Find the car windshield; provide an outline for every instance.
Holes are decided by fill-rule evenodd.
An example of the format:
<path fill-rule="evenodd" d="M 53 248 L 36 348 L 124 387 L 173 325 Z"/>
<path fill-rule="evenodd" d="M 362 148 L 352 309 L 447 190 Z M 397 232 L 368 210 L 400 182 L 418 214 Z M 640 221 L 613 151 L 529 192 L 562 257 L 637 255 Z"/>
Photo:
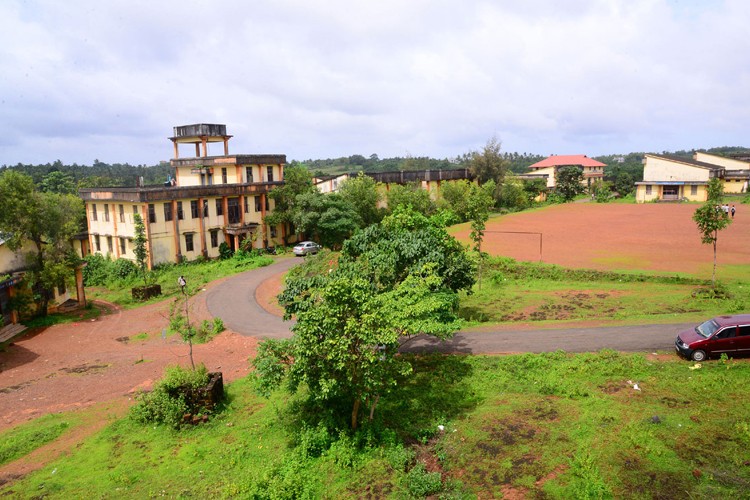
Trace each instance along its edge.
<path fill-rule="evenodd" d="M 712 319 L 711 319 L 696 327 L 695 330 L 698 334 L 706 338 L 710 337 L 712 335 L 719 329 L 719 325 Z"/>

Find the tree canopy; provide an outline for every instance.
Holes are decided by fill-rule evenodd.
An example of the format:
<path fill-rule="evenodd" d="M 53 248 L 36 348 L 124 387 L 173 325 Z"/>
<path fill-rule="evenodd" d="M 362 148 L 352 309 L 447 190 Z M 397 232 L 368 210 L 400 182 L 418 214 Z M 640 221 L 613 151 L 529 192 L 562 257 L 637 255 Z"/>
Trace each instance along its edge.
<path fill-rule="evenodd" d="M 50 290 L 70 280 L 78 260 L 72 248 L 71 238 L 82 229 L 80 225 L 84 212 L 82 200 L 75 195 L 38 192 L 31 177 L 9 169 L 0 176 L 0 197 L 3 201 L 3 208 L 0 212 L 0 230 L 9 248 L 14 251 L 20 250 L 26 241 L 33 244 L 35 250 L 26 254 L 27 266 L 25 279 L 34 294 L 34 300 L 37 305 L 37 314 L 42 315 L 46 314 Z"/>
<path fill-rule="evenodd" d="M 723 186 L 722 181 L 718 178 L 712 178 L 709 182 L 707 188 L 707 201 L 694 212 L 693 218 L 701 234 L 701 241 L 705 244 L 711 244 L 713 247 L 713 258 L 712 285 L 715 286 L 715 282 L 717 261 L 717 248 L 718 232 L 726 228 L 732 221 L 729 216 L 728 212 L 724 210 L 722 205 L 723 199 Z"/>
<path fill-rule="evenodd" d="M 576 196 L 584 192 L 585 188 L 582 183 L 583 179 L 583 172 L 582 168 L 575 166 L 566 166 L 560 168 L 555 172 L 556 182 L 555 192 L 561 197 L 564 202 L 572 201 Z"/>
<path fill-rule="evenodd" d="M 288 276 L 285 289 L 279 297 L 288 318 L 295 314 L 297 322 L 292 328 L 294 335 L 291 341 L 265 341 L 254 363 L 260 388 L 266 394 L 286 379 L 290 390 L 295 391 L 302 383 L 308 387 L 309 399 L 324 408 L 338 407 L 341 402 L 350 408 L 350 426 L 355 429 L 359 424 L 362 405 L 368 407 L 371 420 L 380 398 L 411 372 L 410 361 L 397 355 L 400 339 L 423 333 L 446 339 L 459 328 L 456 314 L 459 289 L 469 289 L 473 284 L 473 266 L 461 247 L 435 219 L 429 219 L 409 208 L 400 207 L 379 224 L 368 227 L 346 242 L 338 262 L 329 261 L 330 255 L 321 254 L 317 259 L 327 259 L 324 272 L 309 274 L 299 272 Z"/>

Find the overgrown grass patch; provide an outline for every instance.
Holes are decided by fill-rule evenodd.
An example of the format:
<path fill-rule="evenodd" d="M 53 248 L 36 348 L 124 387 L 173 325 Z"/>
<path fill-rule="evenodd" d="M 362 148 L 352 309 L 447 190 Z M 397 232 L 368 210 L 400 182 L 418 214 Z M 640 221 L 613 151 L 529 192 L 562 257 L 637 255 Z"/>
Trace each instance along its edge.
<path fill-rule="evenodd" d="M 72 415 L 48 414 L 33 421 L 19 426 L 0 434 L 0 466 L 24 456 L 38 448 L 45 445 L 61 436 L 71 425 L 71 420 L 75 423 L 76 417 Z"/>
<path fill-rule="evenodd" d="M 481 287 L 475 286 L 473 294 L 462 297 L 460 315 L 469 322 L 541 322 L 594 320 L 603 321 L 691 321 L 714 315 L 741 312 L 750 307 L 750 286 L 739 280 L 719 284 L 723 293 L 715 297 L 695 292 L 708 286 L 705 281 L 683 276 L 607 272 L 583 269 L 569 269 L 547 264 L 519 262 L 505 258 L 489 259 Z"/>
<path fill-rule="evenodd" d="M 704 363 L 699 367 L 674 356 L 665 360 L 605 350 L 598 353 L 572 355 L 562 352 L 505 356 L 426 356 L 414 358 L 415 373 L 382 399 L 374 420 L 353 434 L 326 415 L 300 414 L 305 398 L 304 390 L 291 400 L 280 392 L 267 401 L 254 395 L 249 378 L 229 384 L 227 408 L 206 424 L 177 432 L 168 426 L 140 425 L 129 419 L 119 420 L 72 452 L 20 481 L 0 488 L 0 493 L 17 497 L 145 497 L 150 496 L 218 498 L 420 498 L 423 494 L 446 498 L 499 497 L 511 495 L 534 498 L 742 498 L 750 495 L 750 471 L 746 451 L 750 443 L 750 403 L 745 396 L 750 380 L 750 361 L 728 359 Z"/>
<path fill-rule="evenodd" d="M 134 274 L 121 279 L 111 279 L 107 281 L 105 286 L 87 288 L 89 298 L 100 299 L 117 304 L 125 308 L 132 308 L 148 303 L 159 301 L 172 296 L 177 296 L 181 291 L 177 281 L 180 276 L 184 277 L 190 290 L 196 290 L 210 282 L 224 277 L 271 264 L 275 259 L 266 255 L 258 255 L 251 253 L 238 252 L 234 257 L 228 259 L 202 260 L 177 264 L 166 264 L 158 266 L 151 274 L 154 283 L 161 285 L 163 294 L 148 301 L 140 301 L 132 299 L 131 288 L 143 285 L 143 279 Z"/>

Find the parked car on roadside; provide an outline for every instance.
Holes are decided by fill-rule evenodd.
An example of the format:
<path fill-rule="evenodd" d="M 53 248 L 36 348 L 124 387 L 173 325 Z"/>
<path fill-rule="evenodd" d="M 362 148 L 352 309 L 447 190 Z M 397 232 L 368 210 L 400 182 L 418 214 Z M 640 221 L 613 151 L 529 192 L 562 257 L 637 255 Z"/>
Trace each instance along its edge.
<path fill-rule="evenodd" d="M 750 355 L 750 314 L 740 314 L 742 315 L 719 316 L 706 321 L 691 329 L 679 333 L 675 342 L 675 348 L 680 355 L 698 362 L 713 356 L 718 356 L 722 354 L 733 355 Z"/>
<path fill-rule="evenodd" d="M 293 247 L 293 253 L 297 256 L 304 256 L 310 254 L 316 254 L 321 250 L 321 246 L 314 242 L 310 241 L 305 241 L 297 244 Z"/>

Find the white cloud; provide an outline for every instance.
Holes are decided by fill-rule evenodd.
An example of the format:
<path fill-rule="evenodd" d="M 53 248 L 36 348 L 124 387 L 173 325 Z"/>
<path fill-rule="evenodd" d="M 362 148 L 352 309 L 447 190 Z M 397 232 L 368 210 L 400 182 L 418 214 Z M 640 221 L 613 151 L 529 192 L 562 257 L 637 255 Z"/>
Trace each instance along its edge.
<path fill-rule="evenodd" d="M 750 18 L 750 6 L 742 0 L 705 2 L 673 0 L 538 0 L 519 2 L 350 1 L 306 2 L 295 0 L 247 2 L 167 1 L 68 2 L 5 0 L 0 6 L 0 164 L 55 161 L 89 163 L 94 160 L 153 164 L 171 156 L 171 126 L 201 122 L 226 123 L 233 138 L 230 151 L 241 153 L 276 152 L 300 159 L 357 154 L 454 156 L 480 147 L 495 133 L 509 152 L 598 154 L 743 144 L 747 139 L 750 110 L 746 97 L 750 74 L 750 41 L 744 32 Z"/>

